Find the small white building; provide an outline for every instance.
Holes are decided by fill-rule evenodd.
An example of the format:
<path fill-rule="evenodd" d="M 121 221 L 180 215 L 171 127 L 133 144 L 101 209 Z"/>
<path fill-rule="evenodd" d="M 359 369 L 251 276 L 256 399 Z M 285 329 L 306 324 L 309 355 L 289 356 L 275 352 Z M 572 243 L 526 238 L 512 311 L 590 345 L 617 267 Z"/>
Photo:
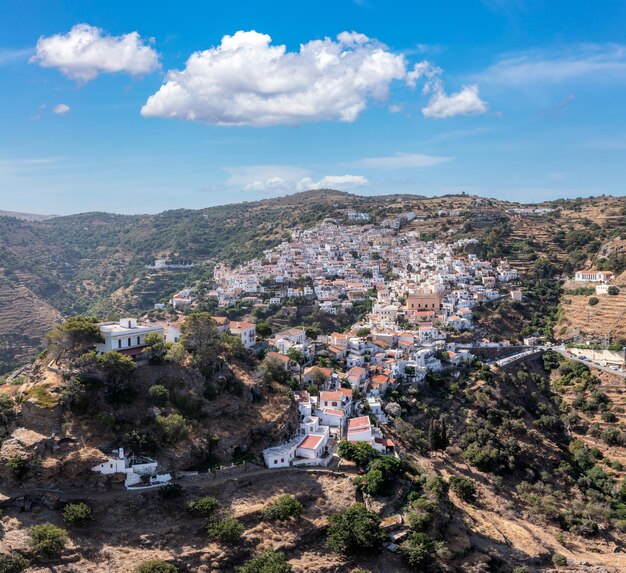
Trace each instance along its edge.
<path fill-rule="evenodd" d="M 145 338 L 148 334 L 153 332 L 158 334 L 163 338 L 163 326 L 156 324 L 138 324 L 137 319 L 133 318 L 123 318 L 116 322 L 107 322 L 99 324 L 100 331 L 105 341 L 96 345 L 96 352 L 100 354 L 112 351 L 120 351 L 129 355 L 139 354 L 145 343 Z"/>
<path fill-rule="evenodd" d="M 158 463 L 151 458 L 135 456 L 126 456 L 123 447 L 118 450 L 114 450 L 112 455 L 107 461 L 92 467 L 92 471 L 107 475 L 121 473 L 126 475 L 125 484 L 127 488 L 143 484 L 146 486 L 164 484 L 168 482 L 172 479 L 170 474 L 157 474 Z"/>
<path fill-rule="evenodd" d="M 296 456 L 296 452 L 297 448 L 302 441 L 302 436 L 297 436 L 288 442 L 280 445 L 268 448 L 263 451 L 264 462 L 268 468 L 276 468 L 289 467 Z"/>
<path fill-rule="evenodd" d="M 256 326 L 254 323 L 244 322 L 233 322 L 231 321 L 229 325 L 229 331 L 231 335 L 238 336 L 241 340 L 245 348 L 252 348 L 256 343 Z"/>
<path fill-rule="evenodd" d="M 613 277 L 613 273 L 609 271 L 587 270 L 576 271 L 574 279 L 577 282 L 606 282 L 610 281 Z"/>

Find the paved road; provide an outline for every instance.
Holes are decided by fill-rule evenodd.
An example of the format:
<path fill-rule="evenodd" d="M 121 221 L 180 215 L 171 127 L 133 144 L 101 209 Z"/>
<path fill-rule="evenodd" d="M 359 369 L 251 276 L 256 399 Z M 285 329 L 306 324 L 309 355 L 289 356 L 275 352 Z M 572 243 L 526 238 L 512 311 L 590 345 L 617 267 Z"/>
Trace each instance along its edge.
<path fill-rule="evenodd" d="M 24 496 L 35 498 L 48 494 L 65 499 L 111 500 L 144 493 L 156 492 L 160 487 L 137 489 L 118 488 L 102 490 L 89 490 L 77 488 L 71 488 L 65 489 L 52 487 L 46 488 L 12 488 L 0 487 L 0 494 L 12 498 L 16 498 Z M 213 488 L 223 485 L 230 481 L 239 481 L 261 476 L 266 476 L 271 474 L 304 472 L 311 473 L 329 473 L 349 477 L 354 476 L 332 465 L 328 467 L 322 467 L 316 466 L 304 467 L 266 468 L 258 467 L 260 469 L 222 477 L 210 477 L 210 473 L 203 477 L 192 479 L 179 478 L 171 481 L 189 489 L 208 487 Z"/>
<path fill-rule="evenodd" d="M 494 364 L 500 367 L 505 366 L 532 355 L 539 352 L 552 351 L 559 353 L 567 359 L 583 363 L 590 367 L 597 369 L 622 378 L 626 380 L 626 371 L 622 370 L 616 370 L 588 360 L 584 360 L 568 352 L 566 346 L 538 346 L 536 347 L 530 347 L 529 349 L 517 354 L 495 361 Z"/>
<path fill-rule="evenodd" d="M 626 371 L 613 369 L 588 360 L 583 360 L 572 354 L 570 354 L 564 346 L 554 346 L 546 349 L 548 350 L 552 350 L 560 354 L 570 360 L 580 362 L 589 366 L 603 371 L 616 376 L 626 379 Z"/>

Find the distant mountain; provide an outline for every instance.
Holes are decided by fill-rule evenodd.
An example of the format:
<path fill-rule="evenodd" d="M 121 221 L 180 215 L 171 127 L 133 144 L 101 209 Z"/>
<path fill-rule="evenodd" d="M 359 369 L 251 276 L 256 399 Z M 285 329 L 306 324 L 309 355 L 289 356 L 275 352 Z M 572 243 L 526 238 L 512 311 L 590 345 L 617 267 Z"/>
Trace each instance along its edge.
<path fill-rule="evenodd" d="M 10 211 L 0 210 L 0 217 L 11 217 L 22 220 L 29 221 L 41 221 L 49 219 L 56 217 L 56 215 L 45 215 L 26 213 Z"/>

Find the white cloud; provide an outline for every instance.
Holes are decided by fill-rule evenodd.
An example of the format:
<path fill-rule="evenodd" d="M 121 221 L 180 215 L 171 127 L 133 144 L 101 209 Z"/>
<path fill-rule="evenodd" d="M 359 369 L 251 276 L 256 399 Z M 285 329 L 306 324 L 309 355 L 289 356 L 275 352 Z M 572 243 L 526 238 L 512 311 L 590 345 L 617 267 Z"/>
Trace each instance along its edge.
<path fill-rule="evenodd" d="M 391 81 L 406 76 L 405 56 L 390 52 L 384 45 L 361 34 L 344 32 L 338 35 L 336 42 L 328 38 L 301 44 L 299 52 L 287 52 L 285 45 L 272 45 L 270 36 L 252 31 L 239 31 L 231 36 L 223 36 L 220 46 L 191 54 L 183 71 L 168 71 L 166 82 L 155 94 L 149 97 L 141 112 L 144 117 L 161 117 L 199 121 L 211 124 L 264 126 L 325 120 L 354 121 L 371 100 L 386 100 Z"/>
<path fill-rule="evenodd" d="M 409 168 L 414 168 L 427 167 L 450 161 L 453 157 L 441 156 L 437 156 L 415 153 L 397 153 L 390 156 L 374 157 L 366 158 L 353 162 L 352 165 L 361 167 L 390 170 Z"/>
<path fill-rule="evenodd" d="M 402 106 L 397 104 L 393 104 L 388 107 L 388 111 L 393 114 L 401 112 L 403 108 L 402 107 Z"/>
<path fill-rule="evenodd" d="M 246 188 L 250 185 L 256 185 L 259 191 L 266 181 L 274 180 L 273 185 L 275 186 L 279 184 L 278 179 L 294 184 L 301 179 L 309 175 L 309 170 L 296 166 L 275 164 L 277 165 L 268 164 L 266 165 L 232 166 L 224 169 L 229 175 L 225 182 L 227 185 L 235 187 Z"/>
<path fill-rule="evenodd" d="M 32 54 L 32 48 L 18 49 L 12 49 L 0 48 L 0 66 L 8 65 L 8 64 L 24 59 Z"/>
<path fill-rule="evenodd" d="M 242 187 L 246 191 L 256 192 L 285 193 L 314 189 L 329 188 L 340 190 L 346 190 L 369 185 L 369 181 L 364 176 L 358 175 L 327 175 L 318 180 L 311 179 L 302 168 L 289 166 L 279 166 L 267 165 L 263 166 L 253 166 L 226 168 L 230 175 L 226 182 L 229 186 Z"/>
<path fill-rule="evenodd" d="M 52 109 L 53 113 L 59 115 L 63 115 L 69 112 L 71 108 L 67 105 L 63 103 L 59 103 L 61 104 L 58 104 Z"/>
<path fill-rule="evenodd" d="M 102 73 L 127 72 L 134 75 L 146 74 L 159 68 L 158 54 L 154 49 L 144 43 L 137 32 L 116 36 L 107 35 L 102 29 L 85 24 L 77 24 L 66 34 L 58 34 L 47 37 L 39 37 L 36 48 L 36 53 L 29 61 L 37 63 L 41 66 L 58 68 L 63 74 L 72 79 L 83 82 L 90 81 Z"/>
<path fill-rule="evenodd" d="M 425 78 L 428 80 L 425 87 L 425 91 L 428 91 L 430 82 L 438 75 L 442 74 L 442 69 L 433 65 L 425 60 L 414 65 L 413 70 L 407 73 L 405 77 L 405 81 L 410 88 L 414 89 L 418 80 Z"/>
<path fill-rule="evenodd" d="M 626 46 L 619 44 L 586 44 L 547 50 L 534 50 L 506 56 L 483 72 L 475 76 L 475 80 L 514 87 L 530 84 L 548 84 L 586 78 L 605 78 L 611 80 L 618 78 L 626 79 Z"/>
<path fill-rule="evenodd" d="M 460 91 L 449 95 L 446 94 L 441 83 L 437 81 L 432 88 L 433 93 L 426 107 L 422 108 L 422 112 L 425 117 L 438 119 L 451 117 L 459 115 L 472 115 L 485 113 L 487 110 L 487 105 L 480 97 L 477 85 L 464 86 Z"/>
<path fill-rule="evenodd" d="M 297 190 L 324 189 L 347 190 L 369 185 L 369 181 L 366 177 L 359 175 L 328 175 L 317 181 L 314 181 L 309 178 L 305 178 L 298 182 Z"/>

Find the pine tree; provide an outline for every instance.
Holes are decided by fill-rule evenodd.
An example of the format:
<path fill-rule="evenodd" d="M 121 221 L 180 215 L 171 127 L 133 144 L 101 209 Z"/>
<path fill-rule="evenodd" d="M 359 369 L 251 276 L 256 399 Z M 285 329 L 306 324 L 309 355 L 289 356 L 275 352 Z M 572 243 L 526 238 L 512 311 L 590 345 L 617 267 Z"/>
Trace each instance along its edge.
<path fill-rule="evenodd" d="M 441 420 L 441 432 L 440 430 L 441 438 L 441 449 L 443 450 L 447 448 L 449 444 L 449 442 L 447 432 L 447 428 L 445 420 Z"/>

